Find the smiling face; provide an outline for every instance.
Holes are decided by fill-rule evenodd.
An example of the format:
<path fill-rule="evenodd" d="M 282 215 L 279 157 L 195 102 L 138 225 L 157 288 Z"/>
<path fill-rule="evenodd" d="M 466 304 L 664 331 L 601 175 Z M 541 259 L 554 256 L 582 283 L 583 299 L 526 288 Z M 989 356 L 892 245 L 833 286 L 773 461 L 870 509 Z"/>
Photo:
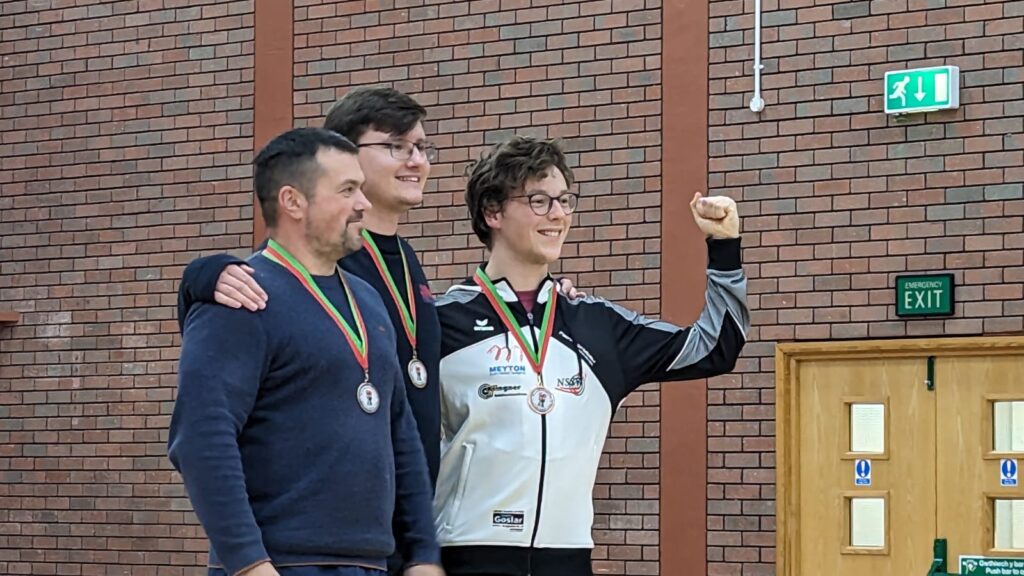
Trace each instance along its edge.
<path fill-rule="evenodd" d="M 359 161 L 366 179 L 363 189 L 367 197 L 374 205 L 377 210 L 392 213 L 402 213 L 422 203 L 424 189 L 430 173 L 430 162 L 424 153 L 418 148 L 413 148 L 412 154 L 406 159 L 396 159 L 392 153 L 392 148 L 408 148 L 410 144 L 422 144 L 427 140 L 422 123 L 418 122 L 410 131 L 402 135 L 390 134 L 372 129 L 367 130 L 359 139 Z"/>
<path fill-rule="evenodd" d="M 566 178 L 558 168 L 551 166 L 534 178 L 528 179 L 522 188 L 513 192 L 499 211 L 489 213 L 485 218 L 492 232 L 493 250 L 506 252 L 524 264 L 548 266 L 560 257 L 563 244 L 572 224 L 572 216 L 559 201 L 551 202 L 549 211 L 544 215 L 538 215 L 531 206 L 530 196 L 541 194 L 557 199 L 569 193 Z M 535 196 L 534 201 L 539 207 L 541 203 Z"/>

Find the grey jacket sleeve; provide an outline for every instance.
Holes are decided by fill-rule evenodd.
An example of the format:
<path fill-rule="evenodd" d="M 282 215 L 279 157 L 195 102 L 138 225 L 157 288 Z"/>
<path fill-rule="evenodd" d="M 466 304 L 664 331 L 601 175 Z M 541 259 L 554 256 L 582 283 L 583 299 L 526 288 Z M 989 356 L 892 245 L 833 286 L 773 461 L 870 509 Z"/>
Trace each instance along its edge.
<path fill-rule="evenodd" d="M 729 240 L 708 240 L 709 264 L 704 308 L 696 323 L 687 327 L 680 327 L 667 322 L 651 319 L 611 303 L 605 303 L 617 316 L 613 331 L 618 345 L 625 386 L 623 390 L 609 390 L 613 395 L 622 394 L 616 401 L 645 383 L 699 379 L 723 374 L 732 371 L 745 343 L 750 324 L 750 317 L 746 302 L 747 280 L 741 265 L 741 247 L 739 239 Z"/>

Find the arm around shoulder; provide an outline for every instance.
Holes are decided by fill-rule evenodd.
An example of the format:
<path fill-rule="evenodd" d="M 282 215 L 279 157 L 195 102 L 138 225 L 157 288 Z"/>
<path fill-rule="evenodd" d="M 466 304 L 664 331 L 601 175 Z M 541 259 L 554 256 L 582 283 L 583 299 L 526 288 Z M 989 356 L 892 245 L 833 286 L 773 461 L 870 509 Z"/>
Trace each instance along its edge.
<path fill-rule="evenodd" d="M 224 268 L 232 264 L 244 264 L 243 260 L 229 254 L 218 254 L 194 259 L 185 269 L 178 290 L 178 315 L 179 329 L 184 330 L 187 315 L 194 304 L 200 302 L 215 302 L 214 294 L 219 277 Z"/>

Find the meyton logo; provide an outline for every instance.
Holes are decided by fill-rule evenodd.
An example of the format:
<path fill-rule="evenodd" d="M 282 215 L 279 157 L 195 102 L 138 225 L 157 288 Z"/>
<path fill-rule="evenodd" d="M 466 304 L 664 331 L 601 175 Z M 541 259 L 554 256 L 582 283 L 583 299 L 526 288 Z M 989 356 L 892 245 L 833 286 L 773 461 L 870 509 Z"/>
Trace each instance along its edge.
<path fill-rule="evenodd" d="M 517 376 L 526 374 L 527 370 L 525 365 L 498 365 L 498 366 L 489 366 L 489 376 Z"/>
<path fill-rule="evenodd" d="M 494 327 L 489 324 L 489 319 L 483 318 L 485 319 L 479 319 L 475 321 L 474 331 L 494 331 Z"/>

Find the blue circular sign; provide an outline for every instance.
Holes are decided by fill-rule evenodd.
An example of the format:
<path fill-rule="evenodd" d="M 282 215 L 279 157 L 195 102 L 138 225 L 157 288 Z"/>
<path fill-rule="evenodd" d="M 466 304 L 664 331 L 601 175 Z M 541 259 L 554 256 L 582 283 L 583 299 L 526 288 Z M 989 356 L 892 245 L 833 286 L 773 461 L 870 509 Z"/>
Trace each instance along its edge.
<path fill-rule="evenodd" d="M 1016 476 L 1017 472 L 1017 465 L 1014 459 L 1009 459 L 1003 460 L 1002 468 L 1003 478 L 1012 478 Z"/>
<path fill-rule="evenodd" d="M 871 467 L 869 460 L 858 460 L 855 467 L 855 471 L 858 477 L 862 478 L 866 478 L 870 476 Z"/>

